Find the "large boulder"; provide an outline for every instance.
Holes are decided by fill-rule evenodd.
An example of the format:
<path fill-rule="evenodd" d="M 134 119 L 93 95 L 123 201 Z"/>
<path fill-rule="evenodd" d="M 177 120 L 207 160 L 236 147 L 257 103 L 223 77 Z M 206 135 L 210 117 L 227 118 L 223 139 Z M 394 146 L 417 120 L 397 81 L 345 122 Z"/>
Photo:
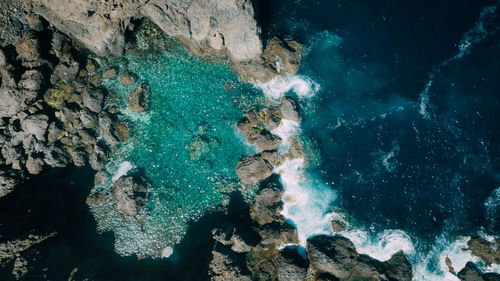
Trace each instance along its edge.
<path fill-rule="evenodd" d="M 256 222 L 261 225 L 269 224 L 275 222 L 280 222 L 284 220 L 280 212 L 282 210 L 283 204 L 282 199 L 284 192 L 283 186 L 279 181 L 279 177 L 276 175 L 274 175 L 265 181 L 261 183 L 261 188 L 255 196 L 253 201 L 250 207 L 250 217 Z"/>
<path fill-rule="evenodd" d="M 245 255 L 231 251 L 228 247 L 218 244 L 217 243 L 212 252 L 212 258 L 209 265 L 208 273 L 210 280 L 215 281 L 251 281 L 252 279 L 250 273 L 246 267 L 245 260 Z"/>
<path fill-rule="evenodd" d="M 306 279 L 307 269 L 307 262 L 298 252 L 296 247 L 286 247 L 278 252 L 278 280 L 297 281 L 302 281 Z"/>
<path fill-rule="evenodd" d="M 139 86 L 129 93 L 128 100 L 129 107 L 130 111 L 135 112 L 143 112 L 147 110 L 149 103 L 149 92 L 146 87 L 145 85 L 141 85 Z"/>
<path fill-rule="evenodd" d="M 383 262 L 373 259 L 365 255 L 358 254 L 352 242 L 347 238 L 336 236 L 318 235 L 308 239 L 306 247 L 307 254 L 309 261 L 309 276 L 310 280 L 322 280 L 326 277 L 335 280 L 376 280 L 385 281 L 390 280 L 407 281 L 411 281 L 412 277 L 412 271 L 411 266 L 402 252 L 399 252 L 393 255 L 390 260 Z"/>
<path fill-rule="evenodd" d="M 38 140 L 45 141 L 45 135 L 49 124 L 48 121 L 49 120 L 48 116 L 41 114 L 35 114 L 29 116 L 22 120 L 21 119 L 21 124 L 24 131 L 25 132 L 29 134 L 34 135 Z"/>
<path fill-rule="evenodd" d="M 108 144 L 112 145 L 116 145 L 127 141 L 130 137 L 130 133 L 128 128 L 125 123 L 114 116 L 110 116 L 108 113 L 104 113 L 99 116 L 99 123 L 101 132 L 101 136 Z"/>
<path fill-rule="evenodd" d="M 148 198 L 149 194 L 148 187 L 140 177 L 134 175 L 130 176 L 121 177 L 113 183 L 110 191 L 111 197 L 116 204 L 116 210 L 121 213 L 126 215 L 133 216 L 137 215 L 140 210 L 146 205 Z"/>
<path fill-rule="evenodd" d="M 500 264 L 500 251 L 495 250 L 500 246 L 500 238 L 496 238 L 491 242 L 479 236 L 473 236 L 467 243 L 468 248 L 471 252 L 474 255 L 481 258 L 485 262 L 489 264 Z"/>
<path fill-rule="evenodd" d="M 35 91 L 22 90 L 18 90 L 13 88 L 6 87 L 2 87 L 0 90 L 0 117 L 11 117 L 19 112 L 24 110 L 28 108 L 31 103 L 36 99 L 37 95 Z"/>
<path fill-rule="evenodd" d="M 296 122 L 300 122 L 300 118 L 296 101 L 291 98 L 287 97 L 283 97 L 281 101 L 279 108 L 279 112 L 280 112 L 282 118 Z"/>
<path fill-rule="evenodd" d="M 268 177 L 272 174 L 272 169 L 271 165 L 267 162 L 260 156 L 251 156 L 242 160 L 238 163 L 236 168 L 236 172 L 241 181 L 246 184 L 257 182 Z"/>
<path fill-rule="evenodd" d="M 99 90 L 95 89 L 85 89 L 82 93 L 81 95 L 83 103 L 88 109 L 92 111 L 97 113 L 101 112 L 103 103 L 104 97 L 103 93 Z"/>

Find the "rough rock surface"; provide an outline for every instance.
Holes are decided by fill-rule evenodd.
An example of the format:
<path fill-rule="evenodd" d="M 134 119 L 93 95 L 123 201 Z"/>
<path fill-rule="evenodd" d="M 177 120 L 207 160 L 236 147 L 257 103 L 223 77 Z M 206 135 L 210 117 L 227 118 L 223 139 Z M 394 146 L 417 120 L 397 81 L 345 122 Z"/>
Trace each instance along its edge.
<path fill-rule="evenodd" d="M 496 238 L 491 242 L 479 236 L 473 236 L 467 243 L 469 249 L 472 253 L 474 255 L 481 258 L 484 261 L 489 264 L 500 264 L 500 238 Z"/>
<path fill-rule="evenodd" d="M 246 184 L 251 183 L 257 182 L 268 177 L 272 174 L 272 168 L 262 157 L 258 156 L 251 156 L 242 160 L 238 163 L 236 168 L 236 172 L 241 181 Z"/>
<path fill-rule="evenodd" d="M 283 186 L 280 183 L 277 175 L 274 176 L 261 183 L 261 188 L 256 195 L 250 207 L 250 217 L 256 222 L 260 225 L 263 225 L 278 221 L 282 221 L 284 219 L 280 213 L 283 204 L 282 199 L 284 192 Z"/>
<path fill-rule="evenodd" d="M 99 116 L 99 123 L 101 130 L 101 136 L 108 144 L 112 145 L 116 145 L 125 142 L 129 139 L 130 135 L 129 130 L 125 123 L 120 120 L 114 116 L 112 116 L 106 113 L 104 113 Z"/>
<path fill-rule="evenodd" d="M 296 122 L 300 122 L 300 116 L 298 110 L 297 102 L 291 98 L 288 97 L 284 97 L 281 101 L 279 108 L 279 111 L 281 115 L 281 118 L 289 120 Z"/>
<path fill-rule="evenodd" d="M 122 177 L 115 181 L 110 191 L 112 198 L 116 204 L 116 209 L 117 211 L 126 215 L 134 216 L 138 213 L 140 209 L 144 207 L 148 199 L 149 192 L 147 187 L 145 183 L 137 176 L 125 176 L 127 177 Z"/>
<path fill-rule="evenodd" d="M 500 274 L 492 273 L 481 273 L 472 262 L 468 262 L 465 266 L 457 275 L 461 281 L 499 281 L 500 279 Z"/>
<path fill-rule="evenodd" d="M 244 256 L 235 253 L 225 247 L 217 246 L 217 244 L 212 253 L 212 257 L 211 261 L 209 265 L 209 270 L 208 274 L 211 281 L 248 281 L 252 280 L 249 272 L 245 265 L 245 260 Z"/>
<path fill-rule="evenodd" d="M 307 261 L 298 253 L 297 248 L 293 247 L 286 247 L 278 252 L 278 280 L 301 281 L 306 279 L 307 271 Z"/>
<path fill-rule="evenodd" d="M 397 253 L 388 261 L 384 263 L 371 258 L 365 255 L 361 255 L 357 253 L 354 246 L 351 241 L 343 237 L 335 236 L 318 235 L 308 239 L 306 249 L 310 266 L 309 267 L 308 275 L 311 280 L 321 280 L 328 276 L 337 280 L 355 280 L 359 279 L 378 280 L 405 280 L 410 281 L 412 278 L 411 266 L 405 257 L 401 252 Z"/>
<path fill-rule="evenodd" d="M 143 112 L 147 110 L 149 103 L 149 93 L 145 85 L 140 85 L 135 89 L 131 92 L 129 93 L 128 102 L 130 111 L 135 112 Z"/>

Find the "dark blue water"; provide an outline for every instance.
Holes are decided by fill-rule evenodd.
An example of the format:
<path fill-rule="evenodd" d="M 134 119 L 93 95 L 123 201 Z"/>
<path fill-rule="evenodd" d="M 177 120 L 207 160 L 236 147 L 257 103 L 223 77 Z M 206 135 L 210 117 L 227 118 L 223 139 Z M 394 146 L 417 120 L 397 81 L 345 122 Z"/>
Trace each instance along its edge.
<path fill-rule="evenodd" d="M 321 90 L 313 101 L 317 106 L 313 112 L 309 112 L 303 125 L 304 133 L 320 146 L 322 160 L 318 171 L 321 178 L 339 192 L 339 203 L 344 211 L 351 216 L 358 226 L 369 230 L 375 234 L 387 229 L 400 229 L 430 246 L 437 236 L 444 234 L 452 239 L 459 235 L 470 235 L 480 230 L 490 234 L 500 234 L 500 219 L 497 205 L 491 204 L 492 193 L 500 186 L 500 32 L 500 3 L 495 1 L 263 1 L 258 5 L 265 38 L 277 33 L 286 38 L 296 38 L 312 47 L 300 71 L 321 85 Z"/>

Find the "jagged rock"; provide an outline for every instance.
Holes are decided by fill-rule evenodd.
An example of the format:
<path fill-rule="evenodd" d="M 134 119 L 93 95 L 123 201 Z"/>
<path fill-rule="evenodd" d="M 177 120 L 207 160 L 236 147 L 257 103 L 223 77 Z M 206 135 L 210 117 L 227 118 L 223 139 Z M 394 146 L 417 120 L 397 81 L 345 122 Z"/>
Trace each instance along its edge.
<path fill-rule="evenodd" d="M 240 236 L 235 233 L 236 229 L 232 228 L 225 231 L 222 229 L 212 229 L 212 236 L 214 240 L 226 246 L 231 246 L 231 250 L 237 253 L 245 253 L 250 251 L 252 247 L 247 244 Z"/>
<path fill-rule="evenodd" d="M 21 172 L 10 170 L 0 170 L 0 198 L 5 196 L 11 192 L 14 191 L 15 187 L 21 182 L 22 174 Z M 1 245 L 0 243 L 0 254 L 1 252 Z M 1 253 L 0 256 L 1 258 Z"/>
<path fill-rule="evenodd" d="M 59 82 L 59 81 L 63 81 L 68 84 L 72 82 L 76 77 L 78 73 L 79 69 L 79 65 L 77 62 L 73 62 L 69 64 L 62 63 L 58 64 L 54 69 L 50 78 L 50 83 L 55 84 Z"/>
<path fill-rule="evenodd" d="M 37 158 L 30 155 L 27 160 L 25 165 L 27 170 L 30 174 L 39 174 L 43 169 L 44 163 L 42 159 L 41 158 Z"/>
<path fill-rule="evenodd" d="M 105 70 L 102 74 L 102 78 L 107 79 L 115 79 L 118 73 L 116 68 L 112 68 Z"/>
<path fill-rule="evenodd" d="M 280 116 L 281 114 L 282 119 L 285 119 L 290 120 L 296 122 L 300 122 L 300 118 L 296 101 L 288 97 L 284 97 L 281 101 L 279 108 Z"/>
<path fill-rule="evenodd" d="M 80 111 L 80 121 L 81 121 L 83 126 L 87 128 L 89 128 L 93 127 L 98 124 L 98 119 L 97 115 L 86 108 L 85 108 Z"/>
<path fill-rule="evenodd" d="M 298 232 L 296 227 L 286 222 L 280 221 L 274 222 L 259 226 L 257 229 L 258 234 L 262 237 L 261 244 L 265 245 L 274 243 L 282 245 L 287 244 L 299 245 Z M 281 220 L 285 219 L 278 215 L 277 219 Z"/>
<path fill-rule="evenodd" d="M 72 121 L 77 118 L 78 118 L 79 112 L 77 107 L 72 104 L 63 103 L 58 107 L 60 107 L 60 111 L 56 111 L 55 115 L 58 119 L 64 123 L 67 123 L 68 121 Z"/>
<path fill-rule="evenodd" d="M 83 103 L 88 109 L 94 112 L 98 113 L 102 111 L 102 106 L 104 98 L 103 93 L 97 89 L 93 90 L 89 89 L 85 89 L 81 94 Z"/>
<path fill-rule="evenodd" d="M 91 193 L 86 199 L 86 204 L 89 205 L 96 206 L 100 205 L 104 202 L 105 196 L 104 194 L 98 193 Z"/>
<path fill-rule="evenodd" d="M 93 135 L 93 133 L 91 133 L 87 130 L 83 129 L 81 129 L 77 132 L 80 139 L 80 142 L 85 145 L 92 145 L 96 143 L 96 139 Z"/>
<path fill-rule="evenodd" d="M 135 78 L 130 74 L 126 72 L 123 72 L 119 77 L 119 79 L 122 85 L 127 86 L 132 84 L 135 83 Z"/>
<path fill-rule="evenodd" d="M 112 145 L 116 145 L 120 143 L 126 142 L 130 137 L 129 130 L 125 124 L 120 120 L 116 118 L 112 117 L 105 113 L 104 113 L 99 116 L 99 123 L 101 131 L 101 136 L 108 144 Z"/>
<path fill-rule="evenodd" d="M 18 86 L 24 89 L 31 91 L 35 91 L 35 92 L 40 90 L 42 82 L 42 75 L 39 71 L 35 70 L 28 70 L 21 76 L 21 80 L 19 81 Z"/>
<path fill-rule="evenodd" d="M 395 253 L 389 261 L 383 263 L 367 256 L 358 254 L 352 242 L 346 238 L 338 236 L 334 236 L 318 235 L 308 239 L 306 247 L 307 254 L 309 261 L 309 267 L 308 278 L 311 280 L 320 280 L 325 277 L 329 276 L 335 280 L 388 280 L 411 281 L 412 277 L 411 266 L 402 252 Z"/>
<path fill-rule="evenodd" d="M 54 145 L 47 146 L 44 152 L 45 153 L 44 162 L 48 165 L 52 167 L 63 167 L 67 166 L 68 162 L 67 156 L 65 152 L 60 148 Z"/>
<path fill-rule="evenodd" d="M 463 281 L 485 281 L 485 280 L 481 275 L 481 274 L 474 264 L 471 262 L 467 262 L 466 266 L 456 275 Z"/>
<path fill-rule="evenodd" d="M 7 65 L 7 60 L 4 53 L 2 49 L 0 49 L 0 67 L 2 67 L 6 65 Z"/>
<path fill-rule="evenodd" d="M 236 172 L 241 181 L 246 184 L 257 182 L 268 177 L 272 174 L 272 168 L 262 157 L 258 156 L 251 156 L 242 160 L 238 163 L 236 168 Z"/>
<path fill-rule="evenodd" d="M 31 33 L 26 33 L 25 35 L 17 39 L 17 51 L 21 57 L 28 61 L 33 61 L 38 59 L 40 55 L 40 49 L 38 39 L 37 39 L 35 34 Z"/>
<path fill-rule="evenodd" d="M 107 160 L 107 156 L 103 149 L 97 145 L 95 145 L 93 150 L 90 154 L 89 161 L 92 168 L 92 169 L 96 170 L 100 170 L 105 167 Z"/>
<path fill-rule="evenodd" d="M 11 143 L 6 143 L 1 149 L 1 153 L 3 157 L 5 160 L 5 164 L 8 165 L 15 163 L 17 160 L 21 158 L 21 150 L 19 147 L 15 146 Z"/>
<path fill-rule="evenodd" d="M 342 232 L 346 230 L 346 225 L 344 221 L 338 220 L 332 220 L 331 222 L 332 230 L 337 233 L 340 232 Z"/>
<path fill-rule="evenodd" d="M 12 88 L 8 88 L 2 87 L 0 90 L 0 117 L 11 117 L 19 112 L 24 110 L 28 108 L 31 103 L 36 99 L 37 95 L 36 91 L 32 91 L 24 90 L 25 91 L 17 90 Z"/>
<path fill-rule="evenodd" d="M 42 31 L 44 28 L 43 23 L 39 16 L 35 14 L 29 14 L 25 16 L 27 22 L 30 28 L 36 31 Z"/>
<path fill-rule="evenodd" d="M 171 36 L 177 37 L 193 51 L 197 53 L 203 53 L 203 49 L 211 48 L 219 51 L 225 47 L 230 54 L 233 61 L 249 60 L 257 58 L 262 53 L 262 45 L 259 35 L 259 31 L 254 16 L 254 12 L 252 4 L 250 0 L 240 0 L 242 1 L 230 0 L 224 1 L 223 6 L 219 1 L 206 0 L 186 2 L 182 0 L 176 0 L 167 2 L 160 0 L 149 1 L 141 10 L 142 14 L 149 18 L 167 34 Z"/>
<path fill-rule="evenodd" d="M 293 75 L 297 72 L 300 64 L 301 58 L 300 54 L 298 52 L 301 48 L 300 44 L 294 41 L 283 41 L 276 37 L 273 37 L 268 43 L 262 54 L 262 57 L 264 61 L 264 65 L 273 70 L 278 74 L 289 74 Z"/>
<path fill-rule="evenodd" d="M 261 158 L 263 159 L 273 167 L 277 166 L 279 162 L 279 155 L 277 151 L 265 151 L 261 153 Z"/>
<path fill-rule="evenodd" d="M 147 89 L 146 89 L 144 85 L 141 85 L 129 93 L 128 100 L 129 107 L 130 111 L 135 112 L 143 112 L 148 109 L 149 101 L 149 93 Z"/>
<path fill-rule="evenodd" d="M 143 181 L 137 176 L 126 176 L 120 178 L 114 182 L 112 188 L 110 189 L 110 193 L 114 202 L 116 203 L 116 207 L 115 207 L 117 211 L 126 215 L 134 216 L 138 213 L 140 209 L 144 207 L 148 199 L 149 192 L 147 187 Z"/>
<path fill-rule="evenodd" d="M 88 156 L 86 152 L 81 148 L 75 148 L 69 147 L 66 149 L 74 165 L 78 167 L 84 166 L 86 165 Z"/>
<path fill-rule="evenodd" d="M 47 139 L 49 143 L 52 143 L 56 141 L 61 137 L 62 137 L 63 132 L 62 130 L 56 122 L 51 122 L 51 123 L 48 128 L 47 133 Z"/>
<path fill-rule="evenodd" d="M 26 133 L 34 135 L 37 139 L 41 141 L 45 141 L 45 136 L 46 130 L 49 124 L 48 125 L 48 120 L 49 120 L 48 116 L 41 114 L 36 114 L 26 117 L 23 121 L 22 119 L 21 124 L 23 129 Z"/>
<path fill-rule="evenodd" d="M 284 192 L 283 186 L 279 181 L 279 177 L 276 175 L 274 175 L 263 182 L 250 207 L 250 217 L 256 222 L 260 225 L 268 224 L 274 222 L 280 222 L 284 220 L 280 212 L 282 209 L 283 204 L 282 199 Z"/>
<path fill-rule="evenodd" d="M 216 245 L 212 253 L 212 259 L 209 265 L 209 276 L 210 280 L 215 281 L 248 281 L 252 280 L 249 272 L 245 265 L 245 257 L 238 253 L 233 252 L 225 247 Z"/>
<path fill-rule="evenodd" d="M 496 249 L 500 247 L 500 238 L 495 238 L 493 242 L 490 242 L 483 238 L 479 236 L 474 236 L 467 242 L 468 248 L 472 254 L 480 258 L 484 261 L 489 264 L 500 264 L 500 252 Z"/>
<path fill-rule="evenodd" d="M 297 281 L 302 281 L 306 279 L 307 269 L 307 261 L 298 253 L 297 248 L 293 247 L 286 247 L 278 252 L 278 280 Z"/>
<path fill-rule="evenodd" d="M 274 130 L 274 129 L 278 128 L 281 122 L 281 117 L 279 113 L 279 110 L 274 110 L 267 108 L 265 108 L 261 110 L 259 114 L 266 129 L 270 131 Z"/>
<path fill-rule="evenodd" d="M 238 129 L 244 134 L 250 144 L 256 144 L 258 148 L 261 152 L 269 150 L 274 150 L 278 147 L 282 140 L 277 136 L 272 135 L 271 133 L 256 121 L 251 120 L 248 116 L 239 121 L 238 125 Z"/>

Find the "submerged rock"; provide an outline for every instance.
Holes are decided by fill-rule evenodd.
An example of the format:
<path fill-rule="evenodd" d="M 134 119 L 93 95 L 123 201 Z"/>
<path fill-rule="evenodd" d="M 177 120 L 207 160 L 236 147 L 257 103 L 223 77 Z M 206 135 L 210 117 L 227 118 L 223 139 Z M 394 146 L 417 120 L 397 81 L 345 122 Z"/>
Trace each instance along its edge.
<path fill-rule="evenodd" d="M 129 93 L 128 100 L 129 107 L 130 111 L 140 113 L 138 112 L 143 112 L 147 110 L 149 103 L 149 92 L 145 86 L 146 85 L 141 85 Z"/>
<path fill-rule="evenodd" d="M 148 189 L 145 183 L 137 176 L 124 176 L 126 177 L 121 177 L 113 183 L 113 185 L 110 190 L 111 197 L 116 204 L 116 209 L 117 211 L 126 215 L 135 216 L 146 204 L 148 199 L 149 193 Z"/>
<path fill-rule="evenodd" d="M 262 157 L 258 156 L 253 156 L 245 158 L 238 163 L 236 168 L 236 172 L 241 181 L 246 184 L 257 182 L 268 177 L 272 174 L 272 168 Z"/>

